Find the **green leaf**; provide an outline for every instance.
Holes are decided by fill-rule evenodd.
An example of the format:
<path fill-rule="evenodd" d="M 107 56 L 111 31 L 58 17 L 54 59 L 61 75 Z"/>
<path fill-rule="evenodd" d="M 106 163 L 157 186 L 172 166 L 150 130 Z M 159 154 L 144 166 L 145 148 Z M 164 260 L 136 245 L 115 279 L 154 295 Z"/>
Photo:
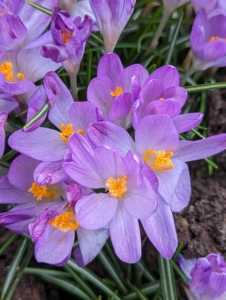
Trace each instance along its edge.
<path fill-rule="evenodd" d="M 51 16 L 53 15 L 53 11 L 42 6 L 33 2 L 26 0 L 25 1 L 25 2 L 34 8 L 42 12 Z"/>
<path fill-rule="evenodd" d="M 49 111 L 50 107 L 50 103 L 48 102 L 46 103 L 45 103 L 39 111 L 24 125 L 23 129 L 27 129 L 28 128 L 36 122 L 42 117 L 43 117 L 43 115 Z"/>
<path fill-rule="evenodd" d="M 93 54 L 92 49 L 89 49 L 88 53 L 87 68 L 87 86 L 88 86 L 92 78 L 93 74 Z"/>
<path fill-rule="evenodd" d="M 194 86 L 186 86 L 184 87 L 187 91 L 189 93 L 199 92 L 212 90 L 213 89 L 226 88 L 226 82 L 221 82 L 219 83 L 203 84 L 198 85 Z"/>
<path fill-rule="evenodd" d="M 113 296 L 114 294 L 114 293 L 109 287 L 102 283 L 100 278 L 95 274 L 86 268 L 80 268 L 73 259 L 70 259 L 67 264 L 70 267 L 78 274 L 82 276 L 88 281 L 92 284 L 94 285 L 107 295 L 109 296 Z M 119 300 L 122 299 L 117 296 L 115 296 L 115 300 Z"/>
<path fill-rule="evenodd" d="M 148 268 L 147 268 L 142 260 L 141 260 L 135 264 L 135 266 L 140 272 L 142 269 L 144 277 L 148 280 L 148 281 L 153 282 L 156 280 L 154 276 L 154 274 L 153 276 Z"/>
<path fill-rule="evenodd" d="M 132 290 L 136 293 L 137 297 L 137 299 L 142 300 L 148 300 L 148 299 L 142 292 L 142 291 L 135 286 L 129 282 L 127 282 L 128 285 L 131 289 Z"/>
<path fill-rule="evenodd" d="M 5 251 L 13 242 L 18 236 L 19 235 L 15 233 L 11 235 L 4 244 L 1 245 L 0 250 L 0 257 Z"/>
<path fill-rule="evenodd" d="M 175 280 L 173 271 L 172 264 L 171 260 L 168 260 L 162 257 L 160 253 L 158 253 L 159 268 L 160 274 L 160 279 L 162 291 L 163 300 L 175 300 L 179 299 L 177 297 L 175 285 Z"/>
<path fill-rule="evenodd" d="M 15 255 L 13 259 L 10 267 L 7 274 L 2 290 L 1 299 L 5 299 L 5 296 L 11 284 L 18 267 L 21 261 L 29 243 L 29 242 L 25 237 L 22 241 L 21 245 L 19 246 Z"/>
<path fill-rule="evenodd" d="M 160 281 L 159 280 L 149 283 L 146 284 L 139 287 L 139 289 L 143 295 L 149 296 L 149 295 L 153 294 L 159 289 L 160 285 Z M 137 300 L 137 294 L 136 292 L 132 292 L 123 297 L 123 300 Z"/>
<path fill-rule="evenodd" d="M 128 292 L 127 291 L 127 290 L 121 279 L 118 274 L 113 265 L 105 253 L 103 249 L 98 255 L 98 259 L 99 258 L 101 262 L 103 267 L 105 268 L 108 273 L 116 283 L 119 290 L 120 290 L 124 293 Z"/>

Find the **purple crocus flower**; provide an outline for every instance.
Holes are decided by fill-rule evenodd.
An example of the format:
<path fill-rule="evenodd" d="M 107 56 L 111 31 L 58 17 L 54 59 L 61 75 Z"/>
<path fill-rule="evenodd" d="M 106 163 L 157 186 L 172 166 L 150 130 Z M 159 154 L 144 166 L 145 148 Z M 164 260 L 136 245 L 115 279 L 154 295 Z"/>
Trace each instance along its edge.
<path fill-rule="evenodd" d="M 78 134 L 74 134 L 68 142 L 72 152 L 72 162 L 65 162 L 63 165 L 67 173 L 77 182 L 87 187 L 95 189 L 104 188 L 108 193 L 94 193 L 88 196 L 83 197 L 77 202 L 75 207 L 78 223 L 83 227 L 89 229 L 98 229 L 108 225 L 111 239 L 116 253 L 120 259 L 126 262 L 131 263 L 138 261 L 141 255 L 141 243 L 138 220 L 149 217 L 155 211 L 157 204 L 155 191 L 147 178 L 142 175 L 142 164 L 134 158 L 131 152 L 128 152 L 125 158 L 113 151 L 104 147 L 98 147 L 93 150 L 88 141 Z"/>
<path fill-rule="evenodd" d="M 210 67 L 222 67 L 226 65 L 226 16 L 222 15 L 218 15 L 208 19 L 206 12 L 202 9 L 196 16 L 192 29 L 190 39 L 192 52 L 195 54 L 193 70 L 204 70 Z"/>
<path fill-rule="evenodd" d="M 132 105 L 137 98 L 141 90 L 141 86 L 145 83 L 148 78 L 148 73 L 143 66 L 136 64 L 130 66 L 124 69 L 123 68 L 120 58 L 115 53 L 111 53 L 103 55 L 99 62 L 97 72 L 97 77 L 92 80 L 91 81 L 88 87 L 87 94 L 88 101 L 92 102 L 97 107 L 102 111 L 105 119 L 113 122 L 123 127 L 126 127 L 131 124 L 131 117 L 132 119 L 131 111 Z"/>
<path fill-rule="evenodd" d="M 89 16 L 85 16 L 84 21 L 81 22 L 81 17 L 71 17 L 68 13 L 64 11 L 60 11 L 56 8 L 53 15 L 53 19 L 51 25 L 52 43 L 46 44 L 42 47 L 41 53 L 44 57 L 49 58 L 53 61 L 58 63 L 61 62 L 66 70 L 70 76 L 75 75 L 78 73 L 79 66 L 84 53 L 85 45 L 86 41 L 91 34 L 92 26 L 92 20 Z"/>
<path fill-rule="evenodd" d="M 187 277 L 189 281 L 189 288 L 190 290 L 197 300 L 224 300 L 226 297 L 226 264 L 223 258 L 220 254 L 210 254 L 205 257 L 194 259 L 186 259 L 180 254 L 178 258 L 178 262 L 181 268 Z"/>
<path fill-rule="evenodd" d="M 100 0 L 90 0 L 90 4 L 96 19 L 97 24 L 99 29 L 103 36 L 105 48 L 105 52 L 113 52 L 113 51 L 122 31 L 126 25 L 129 19 L 133 12 L 136 0 L 114 0 L 110 1 Z"/>
<path fill-rule="evenodd" d="M 166 115 L 154 115 L 145 117 L 141 120 L 135 132 L 135 143 L 129 134 L 122 128 L 112 123 L 104 121 L 100 123 L 96 123 L 92 124 L 87 132 L 89 138 L 94 146 L 105 145 L 119 151 L 124 157 L 130 149 L 144 161 L 145 170 L 150 169 L 154 171 L 158 179 L 159 184 L 158 193 L 158 207 L 154 213 L 147 219 L 142 221 L 147 234 L 157 249 L 161 252 L 164 257 L 168 258 L 172 256 L 177 244 L 177 239 L 175 233 L 175 226 L 171 210 L 177 212 L 186 207 L 189 201 L 191 192 L 190 179 L 188 167 L 185 163 L 187 161 L 197 160 L 217 153 L 226 149 L 226 134 L 210 137 L 203 140 L 193 141 L 179 141 L 178 132 L 173 124 L 172 120 Z"/>
<path fill-rule="evenodd" d="M 79 243 L 79 245 L 75 250 L 75 257 L 79 266 L 83 266 L 89 263 L 99 252 L 105 243 L 109 235 L 107 227 L 100 229 L 91 231 L 81 227 L 77 221 L 74 208 L 66 201 L 53 205 L 45 210 L 37 219 L 37 220 L 29 225 L 30 234 L 33 242 L 36 242 L 35 247 L 35 257 L 38 262 L 43 262 L 56 265 L 64 265 L 70 257 L 75 238 L 75 231 L 76 231 Z M 84 195 L 82 192 L 80 196 Z"/>

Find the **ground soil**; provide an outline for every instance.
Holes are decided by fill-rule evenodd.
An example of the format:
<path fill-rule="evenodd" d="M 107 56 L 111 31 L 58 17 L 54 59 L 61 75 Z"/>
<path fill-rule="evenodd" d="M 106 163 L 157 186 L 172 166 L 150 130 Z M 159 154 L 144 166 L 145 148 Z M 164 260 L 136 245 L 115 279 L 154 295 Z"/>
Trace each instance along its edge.
<path fill-rule="evenodd" d="M 180 213 L 174 214 L 179 241 L 184 243 L 184 247 L 182 253 L 187 258 L 205 256 L 210 252 L 215 253 L 220 252 L 226 260 L 226 152 L 212 157 L 218 166 L 218 170 L 214 170 L 212 177 L 208 175 L 208 166 L 205 161 L 195 162 L 189 164 L 192 180 L 192 194 L 189 206 Z M 49 284 L 43 283 L 37 278 L 33 276 L 24 275 L 21 280 L 13 297 L 13 300 L 70 300 L 75 298 L 55 288 Z M 208 111 L 206 115 L 208 127 L 208 135 L 212 135 L 226 132 L 226 90 L 216 90 L 211 93 L 207 100 Z M 145 241 L 143 249 L 143 256 L 152 271 L 158 270 L 156 251 L 149 241 Z M 7 271 L 6 267 L 10 265 L 16 246 L 19 242 L 17 240 L 7 253 L 0 257 L 0 268 L 1 272 L 0 281 L 0 291 L 4 281 Z M 97 272 L 101 276 L 106 272 L 101 268 L 98 259 L 91 264 L 91 269 Z M 0 245 L 8 238 L 11 233 L 5 229 L 0 227 Z M 180 300 L 186 299 L 182 289 L 179 287 L 178 291 Z"/>

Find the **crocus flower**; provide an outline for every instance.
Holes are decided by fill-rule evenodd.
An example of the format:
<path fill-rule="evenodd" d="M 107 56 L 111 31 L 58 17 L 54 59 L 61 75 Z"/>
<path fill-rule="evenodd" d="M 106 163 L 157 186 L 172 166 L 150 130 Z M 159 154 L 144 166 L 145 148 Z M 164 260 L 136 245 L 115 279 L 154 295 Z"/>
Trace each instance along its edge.
<path fill-rule="evenodd" d="M 90 0 L 90 4 L 96 19 L 97 24 L 99 29 L 103 36 L 105 48 L 105 52 L 113 52 L 113 51 L 122 31 L 126 25 L 129 19 L 133 12 L 136 0 L 115 0 L 111 1 L 99 0 Z"/>
<path fill-rule="evenodd" d="M 55 204 L 45 210 L 37 219 L 37 220 L 29 225 L 30 234 L 34 243 L 35 241 L 35 257 L 38 262 L 43 262 L 56 265 L 64 265 L 70 257 L 75 238 L 75 231 L 77 234 L 79 245 L 75 251 L 75 255 L 78 265 L 83 266 L 90 262 L 99 252 L 105 243 L 108 237 L 108 229 L 106 228 L 91 231 L 81 227 L 77 221 L 75 211 L 73 206 L 71 206 L 72 202 L 63 201 L 63 202 Z M 80 193 L 80 196 L 87 194 Z"/>
<path fill-rule="evenodd" d="M 186 259 L 181 255 L 179 255 L 178 261 L 181 268 L 187 277 L 189 281 L 189 288 L 190 290 L 197 300 L 224 300 L 226 297 L 226 264 L 223 258 L 220 254 L 210 254 L 205 257 L 194 259 Z"/>
<path fill-rule="evenodd" d="M 52 43 L 46 44 L 42 47 L 41 53 L 44 57 L 49 58 L 53 61 L 58 63 L 61 62 L 66 70 L 70 76 L 78 73 L 79 66 L 84 53 L 85 45 L 86 41 L 91 34 L 92 26 L 92 20 L 89 16 L 85 16 L 84 21 L 81 22 L 81 17 L 71 17 L 68 13 L 64 11 L 60 11 L 56 8 L 53 15 L 53 19 L 51 25 Z"/>
<path fill-rule="evenodd" d="M 177 239 L 175 235 L 175 226 L 171 210 L 177 212 L 187 206 L 190 198 L 191 190 L 189 171 L 185 162 L 200 159 L 217 153 L 226 149 L 226 134 L 210 137 L 203 140 L 193 141 L 179 141 L 178 132 L 169 116 L 165 115 L 153 115 L 145 117 L 141 120 L 135 132 L 135 143 L 126 130 L 112 123 L 104 121 L 100 123 L 96 123 L 92 124 L 87 132 L 89 138 L 94 146 L 106 145 L 118 151 L 124 156 L 130 150 L 143 161 L 146 169 L 151 169 L 157 176 L 159 185 L 158 190 L 158 206 L 155 212 L 150 217 L 145 220 L 141 220 L 148 236 L 155 246 L 165 257 L 169 258 L 176 246 Z"/>
<path fill-rule="evenodd" d="M 148 73 L 142 65 L 136 64 L 130 66 L 124 69 L 118 55 L 112 53 L 104 55 L 99 61 L 96 78 L 92 79 L 88 87 L 87 94 L 88 101 L 92 102 L 97 107 L 102 111 L 105 119 L 114 122 L 123 127 L 126 127 L 131 124 L 131 117 L 132 119 L 131 111 L 132 105 L 138 97 L 142 86 L 148 78 Z"/>
<path fill-rule="evenodd" d="M 70 138 L 69 143 L 72 153 L 72 157 L 73 161 L 62 164 L 69 176 L 77 182 L 87 187 L 94 189 L 104 188 L 108 193 L 94 193 L 88 196 L 83 197 L 76 203 L 75 207 L 78 223 L 83 227 L 89 229 L 98 229 L 108 225 L 111 239 L 116 253 L 120 259 L 126 262 L 131 263 L 138 261 L 141 255 L 141 242 L 139 229 L 138 218 L 144 219 L 151 215 L 155 210 L 157 205 L 156 196 L 152 186 L 147 178 L 142 175 L 142 167 L 139 162 L 133 156 L 131 152 L 128 152 L 125 158 L 113 151 L 104 147 L 98 147 L 93 150 L 88 141 L 78 134 L 75 134 Z"/>
<path fill-rule="evenodd" d="M 191 49 L 195 56 L 193 70 L 204 70 L 210 67 L 222 67 L 226 65 L 226 16 L 222 15 L 218 15 L 208 19 L 205 11 L 201 10 L 196 16 L 192 29 L 190 38 L 191 44 Z"/>

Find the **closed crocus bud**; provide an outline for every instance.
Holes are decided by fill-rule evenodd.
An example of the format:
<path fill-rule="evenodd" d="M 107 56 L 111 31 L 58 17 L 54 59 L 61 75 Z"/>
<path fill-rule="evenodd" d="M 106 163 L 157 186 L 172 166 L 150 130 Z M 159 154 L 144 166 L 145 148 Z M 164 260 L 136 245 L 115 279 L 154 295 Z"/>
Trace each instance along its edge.
<path fill-rule="evenodd" d="M 136 0 L 114 0 L 110 1 L 102 0 L 90 0 L 90 4 L 96 19 L 98 27 L 103 36 L 104 40 L 105 48 L 105 52 L 113 52 L 113 51 L 118 40 L 120 35 L 128 21 L 133 12 Z"/>
<path fill-rule="evenodd" d="M 190 38 L 191 44 L 191 49 L 195 56 L 194 63 L 194 70 L 204 70 L 210 67 L 222 67 L 226 65 L 226 16 L 222 15 L 218 15 L 208 19 L 206 12 L 204 10 L 200 10 L 195 19 Z"/>
<path fill-rule="evenodd" d="M 191 292 L 197 300 L 222 300 L 226 299 L 226 264 L 220 254 L 210 254 L 205 257 L 196 259 L 186 259 L 181 255 L 179 256 L 178 261 L 181 268 L 187 277 L 189 282 L 189 288 Z"/>

